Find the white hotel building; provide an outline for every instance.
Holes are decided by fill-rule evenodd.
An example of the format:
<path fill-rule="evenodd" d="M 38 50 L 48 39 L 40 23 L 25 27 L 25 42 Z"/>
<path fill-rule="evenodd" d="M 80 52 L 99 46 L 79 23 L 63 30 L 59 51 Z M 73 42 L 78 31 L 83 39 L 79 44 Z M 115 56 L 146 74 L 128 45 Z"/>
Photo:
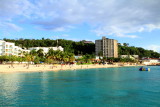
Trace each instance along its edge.
<path fill-rule="evenodd" d="M 23 53 L 28 53 L 32 50 L 35 49 L 37 52 L 39 49 L 43 49 L 44 53 L 47 53 L 49 50 L 51 48 L 54 50 L 58 50 L 63 51 L 64 50 L 61 46 L 57 47 L 34 47 L 28 49 L 30 50 L 22 49 L 21 47 L 17 46 L 15 46 L 15 43 L 7 42 L 3 40 L 0 40 L 0 56 L 5 55 L 9 56 L 12 55 L 19 56 L 23 56 Z"/>
<path fill-rule="evenodd" d="M 32 47 L 28 49 L 30 50 L 34 50 L 38 51 L 39 49 L 43 49 L 43 51 L 44 53 L 48 53 L 49 49 L 52 49 L 56 51 L 57 50 L 63 51 L 64 49 L 60 46 L 56 47 Z"/>
<path fill-rule="evenodd" d="M 22 47 L 16 46 L 15 47 L 15 43 L 8 42 L 1 40 L 0 41 L 0 56 L 3 55 L 7 55 L 8 56 L 13 55 L 18 56 L 22 56 L 22 53 L 26 52 L 24 53 L 28 52 L 29 54 L 30 50 L 26 50 L 21 48 Z"/>

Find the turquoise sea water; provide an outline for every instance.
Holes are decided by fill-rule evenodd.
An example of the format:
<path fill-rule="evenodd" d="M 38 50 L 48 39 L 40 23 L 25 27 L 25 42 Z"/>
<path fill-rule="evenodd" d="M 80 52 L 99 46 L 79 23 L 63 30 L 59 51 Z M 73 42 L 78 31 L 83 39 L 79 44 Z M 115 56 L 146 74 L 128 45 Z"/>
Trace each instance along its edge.
<path fill-rule="evenodd" d="M 32 73 L 20 73 L 0 74 L 0 106 L 18 106 L 37 107 L 35 106 L 42 107 L 46 106 L 57 107 L 116 107 L 156 107 L 160 106 L 160 66 L 152 66 L 150 72 L 138 71 L 139 67 L 114 68 L 89 69 L 81 70 L 68 71 L 52 72 L 36 73 L 38 72 Z"/>

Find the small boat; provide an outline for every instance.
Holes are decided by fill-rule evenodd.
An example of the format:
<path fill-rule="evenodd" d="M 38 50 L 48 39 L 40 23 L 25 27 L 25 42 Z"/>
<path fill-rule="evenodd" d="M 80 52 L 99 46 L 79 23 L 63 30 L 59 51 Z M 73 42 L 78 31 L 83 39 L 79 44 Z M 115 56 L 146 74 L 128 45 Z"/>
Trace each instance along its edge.
<path fill-rule="evenodd" d="M 142 67 L 138 70 L 143 71 L 150 71 L 150 68 L 144 67 Z"/>

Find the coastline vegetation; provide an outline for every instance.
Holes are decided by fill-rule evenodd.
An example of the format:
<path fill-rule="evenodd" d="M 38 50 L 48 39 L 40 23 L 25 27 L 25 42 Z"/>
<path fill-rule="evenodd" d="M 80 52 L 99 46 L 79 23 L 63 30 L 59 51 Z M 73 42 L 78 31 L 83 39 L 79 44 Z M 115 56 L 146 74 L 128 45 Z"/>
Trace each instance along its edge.
<path fill-rule="evenodd" d="M 63 47 L 65 52 L 69 52 L 74 54 L 76 55 L 80 55 L 82 56 L 88 54 L 94 54 L 95 52 L 95 44 L 93 43 L 84 43 L 84 41 L 80 41 L 78 42 L 70 40 L 60 39 L 58 39 L 58 45 Z M 38 39 L 22 39 L 24 38 L 18 39 L 8 39 L 4 38 L 3 40 L 7 41 L 8 42 L 14 42 L 16 46 L 19 46 L 23 48 L 27 48 L 28 49 L 30 47 L 53 47 L 57 46 L 57 40 L 45 39 L 46 38 Z M 122 55 L 139 55 L 139 58 L 147 57 L 154 58 L 158 58 L 160 57 L 160 53 L 156 52 L 155 52 L 152 50 L 147 50 L 143 48 L 139 47 L 130 46 L 126 43 L 122 44 L 124 45 L 118 45 L 118 50 L 119 56 Z"/>
<path fill-rule="evenodd" d="M 99 55 L 100 60 L 96 60 L 95 51 L 95 44 L 93 43 L 84 43 L 84 41 L 75 42 L 75 41 L 70 40 L 58 39 L 58 45 L 63 47 L 64 48 L 64 52 L 60 51 L 55 51 L 51 49 L 47 52 L 49 53 L 44 53 L 42 49 L 38 50 L 39 51 L 33 50 L 29 53 L 22 53 L 25 54 L 21 57 L 13 56 L 0 56 L 0 63 L 5 62 L 9 62 L 11 63 L 11 67 L 13 67 L 13 62 L 17 61 L 19 64 L 23 62 L 28 62 L 28 67 L 29 69 L 29 65 L 32 61 L 35 64 L 43 63 L 48 64 L 57 64 L 70 63 L 76 61 L 78 65 L 83 64 L 96 64 L 94 63 L 104 64 L 107 62 L 108 64 L 112 64 L 114 62 L 120 62 L 124 63 L 127 62 L 131 62 L 138 63 L 138 59 L 124 58 L 111 58 L 101 57 L 101 55 Z M 21 46 L 22 48 L 37 47 L 48 47 L 57 46 L 57 40 L 45 39 L 44 38 L 40 39 L 18 39 L 16 40 L 12 39 L 8 39 L 4 38 L 5 41 L 10 42 L 14 42 L 17 46 Z M 139 55 L 139 58 L 147 57 L 154 58 L 159 58 L 160 56 L 160 54 L 151 50 L 146 50 L 140 47 L 128 46 L 128 44 L 124 43 L 124 45 L 118 45 L 118 48 L 119 56 L 122 55 Z M 75 56 L 82 56 L 80 57 L 75 59 L 74 55 Z"/>

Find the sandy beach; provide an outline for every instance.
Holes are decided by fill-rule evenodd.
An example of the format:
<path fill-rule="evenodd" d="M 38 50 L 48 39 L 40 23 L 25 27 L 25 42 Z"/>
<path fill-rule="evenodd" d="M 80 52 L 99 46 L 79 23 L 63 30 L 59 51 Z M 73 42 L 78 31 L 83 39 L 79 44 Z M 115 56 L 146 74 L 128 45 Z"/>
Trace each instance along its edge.
<path fill-rule="evenodd" d="M 55 71 L 55 72 L 63 70 L 70 70 L 83 69 L 98 68 L 103 68 L 116 67 L 131 66 L 138 66 L 136 65 L 131 65 L 127 64 L 123 65 L 116 64 L 112 65 L 107 64 L 103 65 L 96 64 L 86 65 L 42 65 L 44 64 L 36 65 L 29 65 L 29 69 L 25 64 L 14 64 L 12 68 L 10 64 L 1 64 L 0 67 L 0 73 L 6 73 L 21 72 L 40 72 L 51 71 Z"/>

